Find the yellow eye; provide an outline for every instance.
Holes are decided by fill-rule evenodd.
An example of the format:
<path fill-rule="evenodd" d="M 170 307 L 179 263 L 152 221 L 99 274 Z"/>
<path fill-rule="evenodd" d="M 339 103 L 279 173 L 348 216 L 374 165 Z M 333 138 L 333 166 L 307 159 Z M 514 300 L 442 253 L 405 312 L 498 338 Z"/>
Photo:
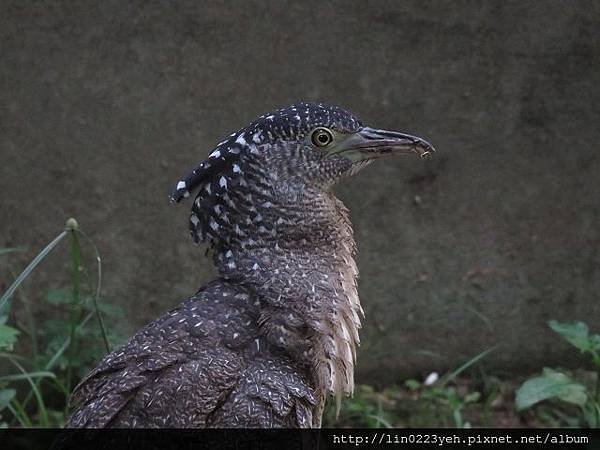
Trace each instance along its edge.
<path fill-rule="evenodd" d="M 311 136 L 311 140 L 314 145 L 318 147 L 325 147 L 333 142 L 333 136 L 332 132 L 328 129 L 323 127 L 319 127 L 313 131 Z"/>

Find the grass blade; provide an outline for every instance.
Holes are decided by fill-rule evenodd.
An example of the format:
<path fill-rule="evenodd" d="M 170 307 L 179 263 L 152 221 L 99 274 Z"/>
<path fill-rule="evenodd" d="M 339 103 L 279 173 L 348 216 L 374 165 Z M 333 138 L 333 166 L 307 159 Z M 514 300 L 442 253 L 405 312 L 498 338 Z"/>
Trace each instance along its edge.
<path fill-rule="evenodd" d="M 473 365 L 493 351 L 499 346 L 494 346 L 480 353 L 456 369 L 448 375 L 443 377 L 439 385 L 442 387 L 452 381 L 461 373 L 465 370 Z"/>
<path fill-rule="evenodd" d="M 20 248 L 1 248 L 0 251 L 0 255 L 16 252 L 21 252 L 24 250 Z"/>
<path fill-rule="evenodd" d="M 7 406 L 7 407 L 13 416 L 19 423 L 22 427 L 26 428 L 30 428 L 33 426 L 31 421 L 26 412 L 20 403 L 14 398 Z"/>
<path fill-rule="evenodd" d="M 56 377 L 54 373 L 45 371 L 38 371 L 34 372 L 29 372 L 22 374 L 14 374 L 12 375 L 0 376 L 0 382 L 14 381 L 26 379 L 31 378 L 54 378 Z"/>
<path fill-rule="evenodd" d="M 68 336 L 61 346 L 44 367 L 45 371 L 51 371 L 60 358 L 70 346 L 70 336 Z M 93 316 L 95 312 L 90 312 L 81 322 L 76 329 L 77 334 L 89 321 Z M 34 391 L 30 390 L 27 395 L 23 401 L 23 405 L 27 405 L 29 402 Z M 67 396 L 70 394 L 69 389 L 61 385 L 60 390 Z M 0 353 L 0 357 L 6 357 L 11 355 Z M 57 382 L 58 378 L 54 378 L 54 381 Z M 35 385 L 39 387 L 38 383 Z"/>
<path fill-rule="evenodd" d="M 40 391 L 38 387 L 26 370 L 24 369 L 22 365 L 9 355 L 7 355 L 10 362 L 24 375 L 24 379 L 26 379 L 31 387 L 33 391 L 37 401 L 38 405 L 38 409 L 40 416 L 40 420 L 43 427 L 49 427 L 49 419 L 46 407 L 42 396 Z"/>
<path fill-rule="evenodd" d="M 371 414 L 367 414 L 366 417 L 373 419 L 377 423 L 381 425 L 386 428 L 394 428 L 388 421 L 381 417 L 377 415 Z"/>
<path fill-rule="evenodd" d="M 35 268 L 53 248 L 57 246 L 60 241 L 67 235 L 67 231 L 63 231 L 43 249 L 38 254 L 22 272 L 2 296 L 0 299 L 0 310 L 1 312 L 5 304 L 12 296 L 16 290 L 20 285 Z"/>

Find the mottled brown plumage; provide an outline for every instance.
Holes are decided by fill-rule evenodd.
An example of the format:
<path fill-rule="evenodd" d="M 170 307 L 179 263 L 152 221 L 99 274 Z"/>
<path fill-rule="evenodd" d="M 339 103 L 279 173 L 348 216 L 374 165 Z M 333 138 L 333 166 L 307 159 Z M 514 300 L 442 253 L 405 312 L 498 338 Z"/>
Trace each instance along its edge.
<path fill-rule="evenodd" d="M 427 154 L 434 149 L 426 142 L 413 136 L 365 127 L 354 117 L 343 109 L 322 104 L 300 103 L 263 116 L 218 145 L 212 153 L 178 184 L 171 198 L 176 202 L 198 189 L 189 223 L 194 240 L 209 243 L 220 277 L 166 315 L 142 329 L 125 345 L 107 356 L 77 387 L 71 400 L 76 407 L 67 425 L 74 427 L 203 427 L 208 426 L 257 427 L 319 427 L 327 393 L 337 398 L 353 392 L 355 359 L 362 311 L 356 289 L 355 245 L 347 209 L 331 192 L 332 185 L 345 176 L 352 175 L 378 157 L 398 153 Z"/>

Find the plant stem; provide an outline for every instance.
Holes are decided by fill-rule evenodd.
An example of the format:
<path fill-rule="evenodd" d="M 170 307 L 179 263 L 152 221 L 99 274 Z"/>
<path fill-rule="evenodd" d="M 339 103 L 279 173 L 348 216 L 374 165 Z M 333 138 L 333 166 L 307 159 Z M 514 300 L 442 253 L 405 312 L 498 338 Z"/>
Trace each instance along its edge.
<path fill-rule="evenodd" d="M 101 286 L 102 282 L 102 263 L 99 251 L 91 239 L 81 230 L 77 230 L 89 243 L 92 247 L 94 251 L 96 256 L 97 266 L 97 284 L 95 293 L 92 299 L 94 308 L 103 340 L 106 351 L 109 353 L 111 349 L 106 330 L 98 302 L 100 295 Z"/>
<path fill-rule="evenodd" d="M 600 403 L 600 358 L 596 352 L 592 352 L 593 359 L 596 367 L 596 373 L 595 396 L 595 415 L 596 423 L 594 424 L 594 428 L 600 426 L 600 412 L 598 406 Z"/>
<path fill-rule="evenodd" d="M 39 361 L 38 356 L 38 347 L 37 330 L 35 324 L 35 319 L 31 303 L 29 298 L 21 291 L 27 319 L 27 332 L 29 336 L 31 342 L 31 346 L 32 358 L 36 367 Z"/>
<path fill-rule="evenodd" d="M 72 297 L 70 306 L 69 323 L 69 336 L 70 342 L 69 346 L 66 385 L 67 390 L 71 391 L 72 385 L 73 369 L 77 346 L 76 337 L 76 330 L 78 319 L 78 313 L 80 306 L 80 286 L 81 282 L 80 277 L 81 255 L 79 241 L 76 233 L 77 227 L 71 227 L 70 231 L 71 237 L 71 256 L 72 272 L 71 276 L 72 290 Z"/>

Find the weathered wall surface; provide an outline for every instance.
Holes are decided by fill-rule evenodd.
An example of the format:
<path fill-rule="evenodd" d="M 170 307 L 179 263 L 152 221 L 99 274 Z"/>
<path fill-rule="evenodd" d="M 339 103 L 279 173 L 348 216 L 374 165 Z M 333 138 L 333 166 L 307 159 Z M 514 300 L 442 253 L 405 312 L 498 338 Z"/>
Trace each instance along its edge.
<path fill-rule="evenodd" d="M 27 253 L 12 257 L 13 269 L 20 267 L 74 215 L 104 255 L 104 297 L 125 306 L 131 331 L 165 311 L 215 275 L 209 261 L 187 236 L 188 206 L 170 206 L 166 197 L 174 182 L 225 136 L 265 111 L 303 99 L 341 104 L 373 126 L 407 131 L 427 137 L 440 151 L 433 160 L 399 159 L 373 166 L 337 189 L 352 213 L 359 248 L 360 292 L 366 313 L 358 379 L 390 381 L 404 375 L 448 368 L 493 345 L 502 345 L 488 360 L 488 367 L 514 373 L 564 361 L 566 350 L 545 326 L 547 319 L 583 319 L 598 330 L 600 289 L 600 8 L 597 2 L 249 2 L 67 2 L 54 4 L 4 1 L 0 7 L 0 206 L 0 246 L 26 246 Z M 36 275 L 41 287 L 57 284 L 57 269 L 67 261 L 59 253 Z M 36 284 L 29 284 L 30 295 L 35 295 Z"/>

